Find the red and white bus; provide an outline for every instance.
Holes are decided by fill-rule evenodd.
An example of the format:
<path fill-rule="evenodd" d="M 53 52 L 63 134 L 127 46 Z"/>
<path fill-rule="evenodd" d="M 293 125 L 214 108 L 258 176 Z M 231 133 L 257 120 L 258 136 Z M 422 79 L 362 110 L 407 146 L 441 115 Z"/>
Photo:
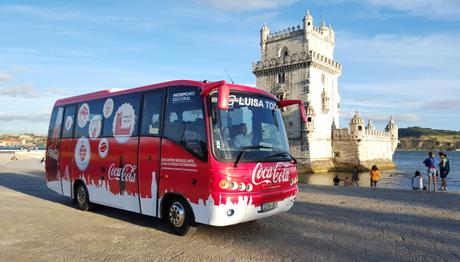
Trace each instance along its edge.
<path fill-rule="evenodd" d="M 300 104 L 299 118 L 305 122 L 305 111 L 300 100 L 279 101 L 271 94 L 259 89 L 227 83 L 223 81 L 210 83 L 184 80 L 179 80 L 125 90 L 106 90 L 59 100 L 55 103 L 51 118 L 48 136 L 46 158 L 46 181 L 49 188 L 65 196 L 71 197 L 80 210 L 88 210 L 91 203 L 95 203 L 166 219 L 175 234 L 184 235 L 195 222 L 217 226 L 224 226 L 262 218 L 291 209 L 298 191 L 296 161 L 289 153 L 288 140 L 279 108 L 294 104 Z"/>

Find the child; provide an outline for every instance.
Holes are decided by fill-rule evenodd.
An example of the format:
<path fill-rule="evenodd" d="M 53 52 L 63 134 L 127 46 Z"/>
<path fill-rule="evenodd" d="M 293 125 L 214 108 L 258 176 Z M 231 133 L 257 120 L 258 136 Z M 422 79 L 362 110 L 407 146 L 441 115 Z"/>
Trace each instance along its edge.
<path fill-rule="evenodd" d="M 415 174 L 412 179 L 412 186 L 414 190 L 422 190 L 423 188 L 423 177 L 419 171 L 415 171 Z"/>
<path fill-rule="evenodd" d="M 347 176 L 344 181 L 344 186 L 351 186 L 351 182 L 349 180 Z"/>
<path fill-rule="evenodd" d="M 370 186 L 376 188 L 377 184 L 377 183 L 380 179 L 380 173 L 376 165 L 373 165 L 370 172 Z"/>
<path fill-rule="evenodd" d="M 333 179 L 334 186 L 338 186 L 340 182 L 340 178 L 336 175 Z"/>

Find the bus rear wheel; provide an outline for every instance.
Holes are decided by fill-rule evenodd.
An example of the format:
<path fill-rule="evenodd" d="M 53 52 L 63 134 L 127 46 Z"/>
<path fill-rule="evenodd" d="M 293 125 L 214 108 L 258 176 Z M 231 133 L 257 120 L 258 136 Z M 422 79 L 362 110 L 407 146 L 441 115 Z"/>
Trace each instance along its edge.
<path fill-rule="evenodd" d="M 75 192 L 75 202 L 77 206 L 80 210 L 85 211 L 89 210 L 90 207 L 89 196 L 88 192 L 86 188 L 83 184 L 79 184 Z"/>
<path fill-rule="evenodd" d="M 190 209 L 189 205 L 179 198 L 176 198 L 170 201 L 166 211 L 166 219 L 169 226 L 174 234 L 181 236 L 183 236 L 189 232 L 192 221 L 192 212 Z"/>

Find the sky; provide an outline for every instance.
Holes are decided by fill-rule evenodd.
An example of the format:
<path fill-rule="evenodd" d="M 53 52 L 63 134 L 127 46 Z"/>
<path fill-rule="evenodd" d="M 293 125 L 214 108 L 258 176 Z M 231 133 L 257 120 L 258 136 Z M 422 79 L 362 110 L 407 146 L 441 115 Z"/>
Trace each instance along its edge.
<path fill-rule="evenodd" d="M 315 27 L 323 21 L 332 25 L 336 33 L 335 60 L 344 65 L 338 89 L 342 99 L 341 127 L 346 127 L 356 109 L 365 120 L 372 120 L 378 128 L 383 128 L 392 115 L 399 127 L 418 126 L 440 129 L 460 130 L 460 0 L 260 0 L 118 1 L 114 0 L 84 1 L 15 1 L 1 0 L 0 8 L 0 133 L 14 133 L 31 132 L 45 135 L 53 104 L 57 99 L 110 88 L 130 88 L 174 79 L 215 80 L 228 80 L 225 68 L 236 83 L 254 86 L 256 81 L 251 71 L 253 63 L 260 59 L 259 30 L 265 22 L 272 32 L 300 24 L 308 9 L 313 14 Z"/>

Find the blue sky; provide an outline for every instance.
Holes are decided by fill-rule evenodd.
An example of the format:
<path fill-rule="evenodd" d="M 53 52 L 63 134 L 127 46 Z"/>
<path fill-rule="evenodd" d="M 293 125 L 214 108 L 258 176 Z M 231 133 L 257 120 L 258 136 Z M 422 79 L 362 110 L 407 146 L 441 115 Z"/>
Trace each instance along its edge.
<path fill-rule="evenodd" d="M 343 65 L 343 74 L 338 83 L 343 104 L 341 126 L 345 127 L 354 111 L 358 110 L 364 118 L 373 120 L 381 129 L 392 114 L 400 127 L 417 125 L 434 128 L 460 130 L 460 0 L 315 0 L 307 1 L 285 0 L 221 0 L 161 1 L 5 1 L 0 2 L 0 133 L 23 132 L 45 133 L 51 108 L 55 99 L 110 88 L 128 88 L 175 79 L 217 80 L 228 79 L 223 68 L 228 70 L 235 81 L 242 84 L 255 85 L 255 78 L 251 71 L 251 64 L 259 59 L 259 29 L 265 21 L 272 32 L 300 24 L 308 8 L 313 15 L 317 26 L 324 20 L 336 30 L 336 46 L 335 59 Z"/>

